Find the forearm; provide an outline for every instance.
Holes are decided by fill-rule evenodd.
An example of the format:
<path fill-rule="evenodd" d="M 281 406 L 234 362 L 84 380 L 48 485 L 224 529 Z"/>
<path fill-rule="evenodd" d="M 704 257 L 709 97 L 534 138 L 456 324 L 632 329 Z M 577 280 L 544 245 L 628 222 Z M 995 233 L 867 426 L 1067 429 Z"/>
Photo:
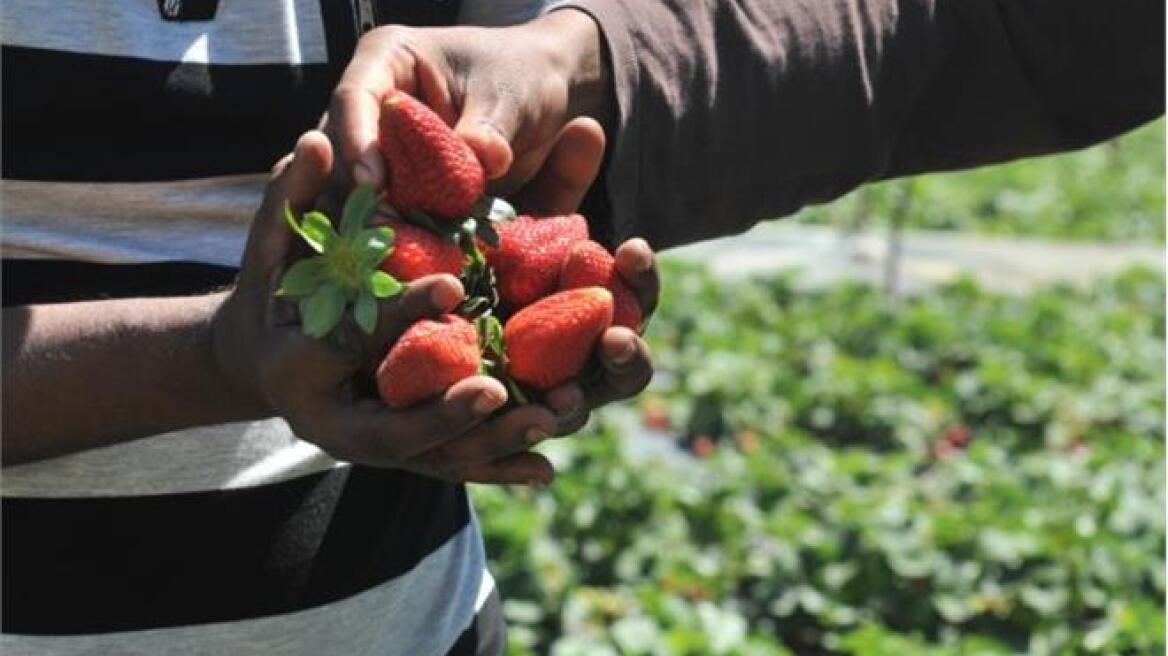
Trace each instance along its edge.
<path fill-rule="evenodd" d="M 233 392 L 218 373 L 211 347 L 210 322 L 223 296 L 115 300 L 8 308 L 3 311 L 3 460 L 6 465 L 78 451 L 187 427 L 263 417 L 268 413 L 255 402 Z"/>
<path fill-rule="evenodd" d="M 759 220 L 792 213 L 804 205 L 831 200 L 867 181 L 910 173 L 958 168 L 1084 146 L 1145 122 L 1163 112 L 1163 2 L 1131 2 L 1104 13 L 1087 0 L 1030 0 L 1005 4 L 981 0 L 858 0 L 758 0 L 704 2 L 612 0 L 571 0 L 560 5 L 586 11 L 599 23 L 612 58 L 612 77 L 619 110 L 610 141 L 607 187 L 617 239 L 641 234 L 659 248 L 741 231 Z"/>

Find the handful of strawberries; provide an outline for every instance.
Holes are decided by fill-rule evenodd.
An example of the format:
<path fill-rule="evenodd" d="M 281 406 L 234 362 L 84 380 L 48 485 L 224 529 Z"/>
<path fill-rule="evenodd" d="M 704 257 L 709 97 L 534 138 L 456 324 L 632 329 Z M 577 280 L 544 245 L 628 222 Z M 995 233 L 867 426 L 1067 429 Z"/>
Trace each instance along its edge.
<path fill-rule="evenodd" d="M 382 199 L 370 186 L 356 188 L 343 207 L 339 230 L 321 212 L 309 212 L 299 219 L 286 209 L 286 220 L 317 254 L 290 266 L 277 294 L 298 300 L 304 332 L 319 339 L 330 333 L 351 306 L 356 324 L 369 334 L 376 328 L 378 300 L 401 292 L 405 283 L 436 272 L 460 276 L 467 294 L 454 313 L 416 322 L 394 343 L 376 371 L 377 387 L 383 402 L 395 409 L 410 407 L 439 396 L 458 381 L 482 373 L 500 378 L 518 403 L 577 377 L 587 365 L 599 337 L 613 324 L 640 330 L 644 317 L 634 293 L 619 276 L 613 256 L 599 243 L 589 240 L 587 221 L 579 214 L 550 217 L 518 216 L 506 202 L 485 195 L 485 173 L 472 150 L 431 109 L 403 92 L 394 92 L 382 103 L 380 146 L 390 173 Z"/>

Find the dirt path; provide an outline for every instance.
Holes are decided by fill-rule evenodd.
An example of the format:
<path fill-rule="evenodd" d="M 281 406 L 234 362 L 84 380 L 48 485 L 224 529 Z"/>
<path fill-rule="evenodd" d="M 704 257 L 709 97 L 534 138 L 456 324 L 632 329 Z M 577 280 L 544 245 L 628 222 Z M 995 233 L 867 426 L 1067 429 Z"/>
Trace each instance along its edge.
<path fill-rule="evenodd" d="M 1009 293 L 1021 293 L 1032 287 L 1061 282 L 1083 285 L 1099 275 L 1114 273 L 1138 264 L 1165 270 L 1164 247 L 1139 243 L 1063 242 L 942 232 L 908 231 L 903 236 L 897 289 L 910 294 L 963 274 L 975 276 L 986 289 Z M 713 272 L 723 276 L 732 277 L 798 268 L 801 282 L 813 288 L 849 278 L 883 285 L 887 274 L 888 239 L 886 231 L 846 235 L 837 229 L 786 222 L 762 225 L 742 235 L 666 251 L 663 257 L 707 262 Z"/>

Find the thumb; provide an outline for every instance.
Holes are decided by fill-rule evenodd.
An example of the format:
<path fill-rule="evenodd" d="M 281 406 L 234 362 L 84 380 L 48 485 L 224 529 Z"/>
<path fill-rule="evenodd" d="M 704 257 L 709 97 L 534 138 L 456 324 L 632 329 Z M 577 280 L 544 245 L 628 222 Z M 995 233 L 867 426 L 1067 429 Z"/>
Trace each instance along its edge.
<path fill-rule="evenodd" d="M 280 160 L 272 169 L 272 176 L 267 185 L 261 206 L 254 219 L 244 252 L 243 269 L 270 274 L 282 268 L 294 236 L 284 221 L 285 203 L 298 213 L 311 208 L 314 201 L 321 193 L 331 171 L 333 158 L 331 144 L 320 131 L 310 131 L 301 136 L 292 153 Z"/>
<path fill-rule="evenodd" d="M 518 113 L 512 104 L 505 101 L 495 92 L 477 92 L 471 89 L 464 102 L 464 109 L 454 129 L 456 134 L 465 141 L 476 155 L 484 169 L 485 177 L 489 180 L 500 178 L 508 172 L 514 158 L 511 144 L 518 130 Z"/>

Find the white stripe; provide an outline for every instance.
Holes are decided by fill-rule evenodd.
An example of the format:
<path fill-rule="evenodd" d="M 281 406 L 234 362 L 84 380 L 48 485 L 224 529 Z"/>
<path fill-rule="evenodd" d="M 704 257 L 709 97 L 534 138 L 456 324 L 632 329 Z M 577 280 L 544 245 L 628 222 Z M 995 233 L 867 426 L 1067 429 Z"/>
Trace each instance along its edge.
<path fill-rule="evenodd" d="M 158 656 L 244 655 L 317 656 L 339 654 L 350 656 L 440 656 L 446 653 L 471 622 L 494 583 L 486 569 L 481 537 L 473 522 L 407 574 L 382 585 L 349 598 L 317 608 L 260 619 L 162 629 L 77 636 L 25 636 L 6 634 L 0 637 L 0 653 L 24 656 L 75 656 L 105 654 L 124 656 Z"/>
<path fill-rule="evenodd" d="M 310 64 L 327 62 L 327 49 L 319 0 L 220 0 L 215 18 L 209 21 L 178 22 L 162 20 L 155 0 L 51 0 L 4 0 L 0 5 L 0 41 L 7 45 L 56 50 L 76 53 L 205 64 L 257 65 L 262 64 Z"/>

